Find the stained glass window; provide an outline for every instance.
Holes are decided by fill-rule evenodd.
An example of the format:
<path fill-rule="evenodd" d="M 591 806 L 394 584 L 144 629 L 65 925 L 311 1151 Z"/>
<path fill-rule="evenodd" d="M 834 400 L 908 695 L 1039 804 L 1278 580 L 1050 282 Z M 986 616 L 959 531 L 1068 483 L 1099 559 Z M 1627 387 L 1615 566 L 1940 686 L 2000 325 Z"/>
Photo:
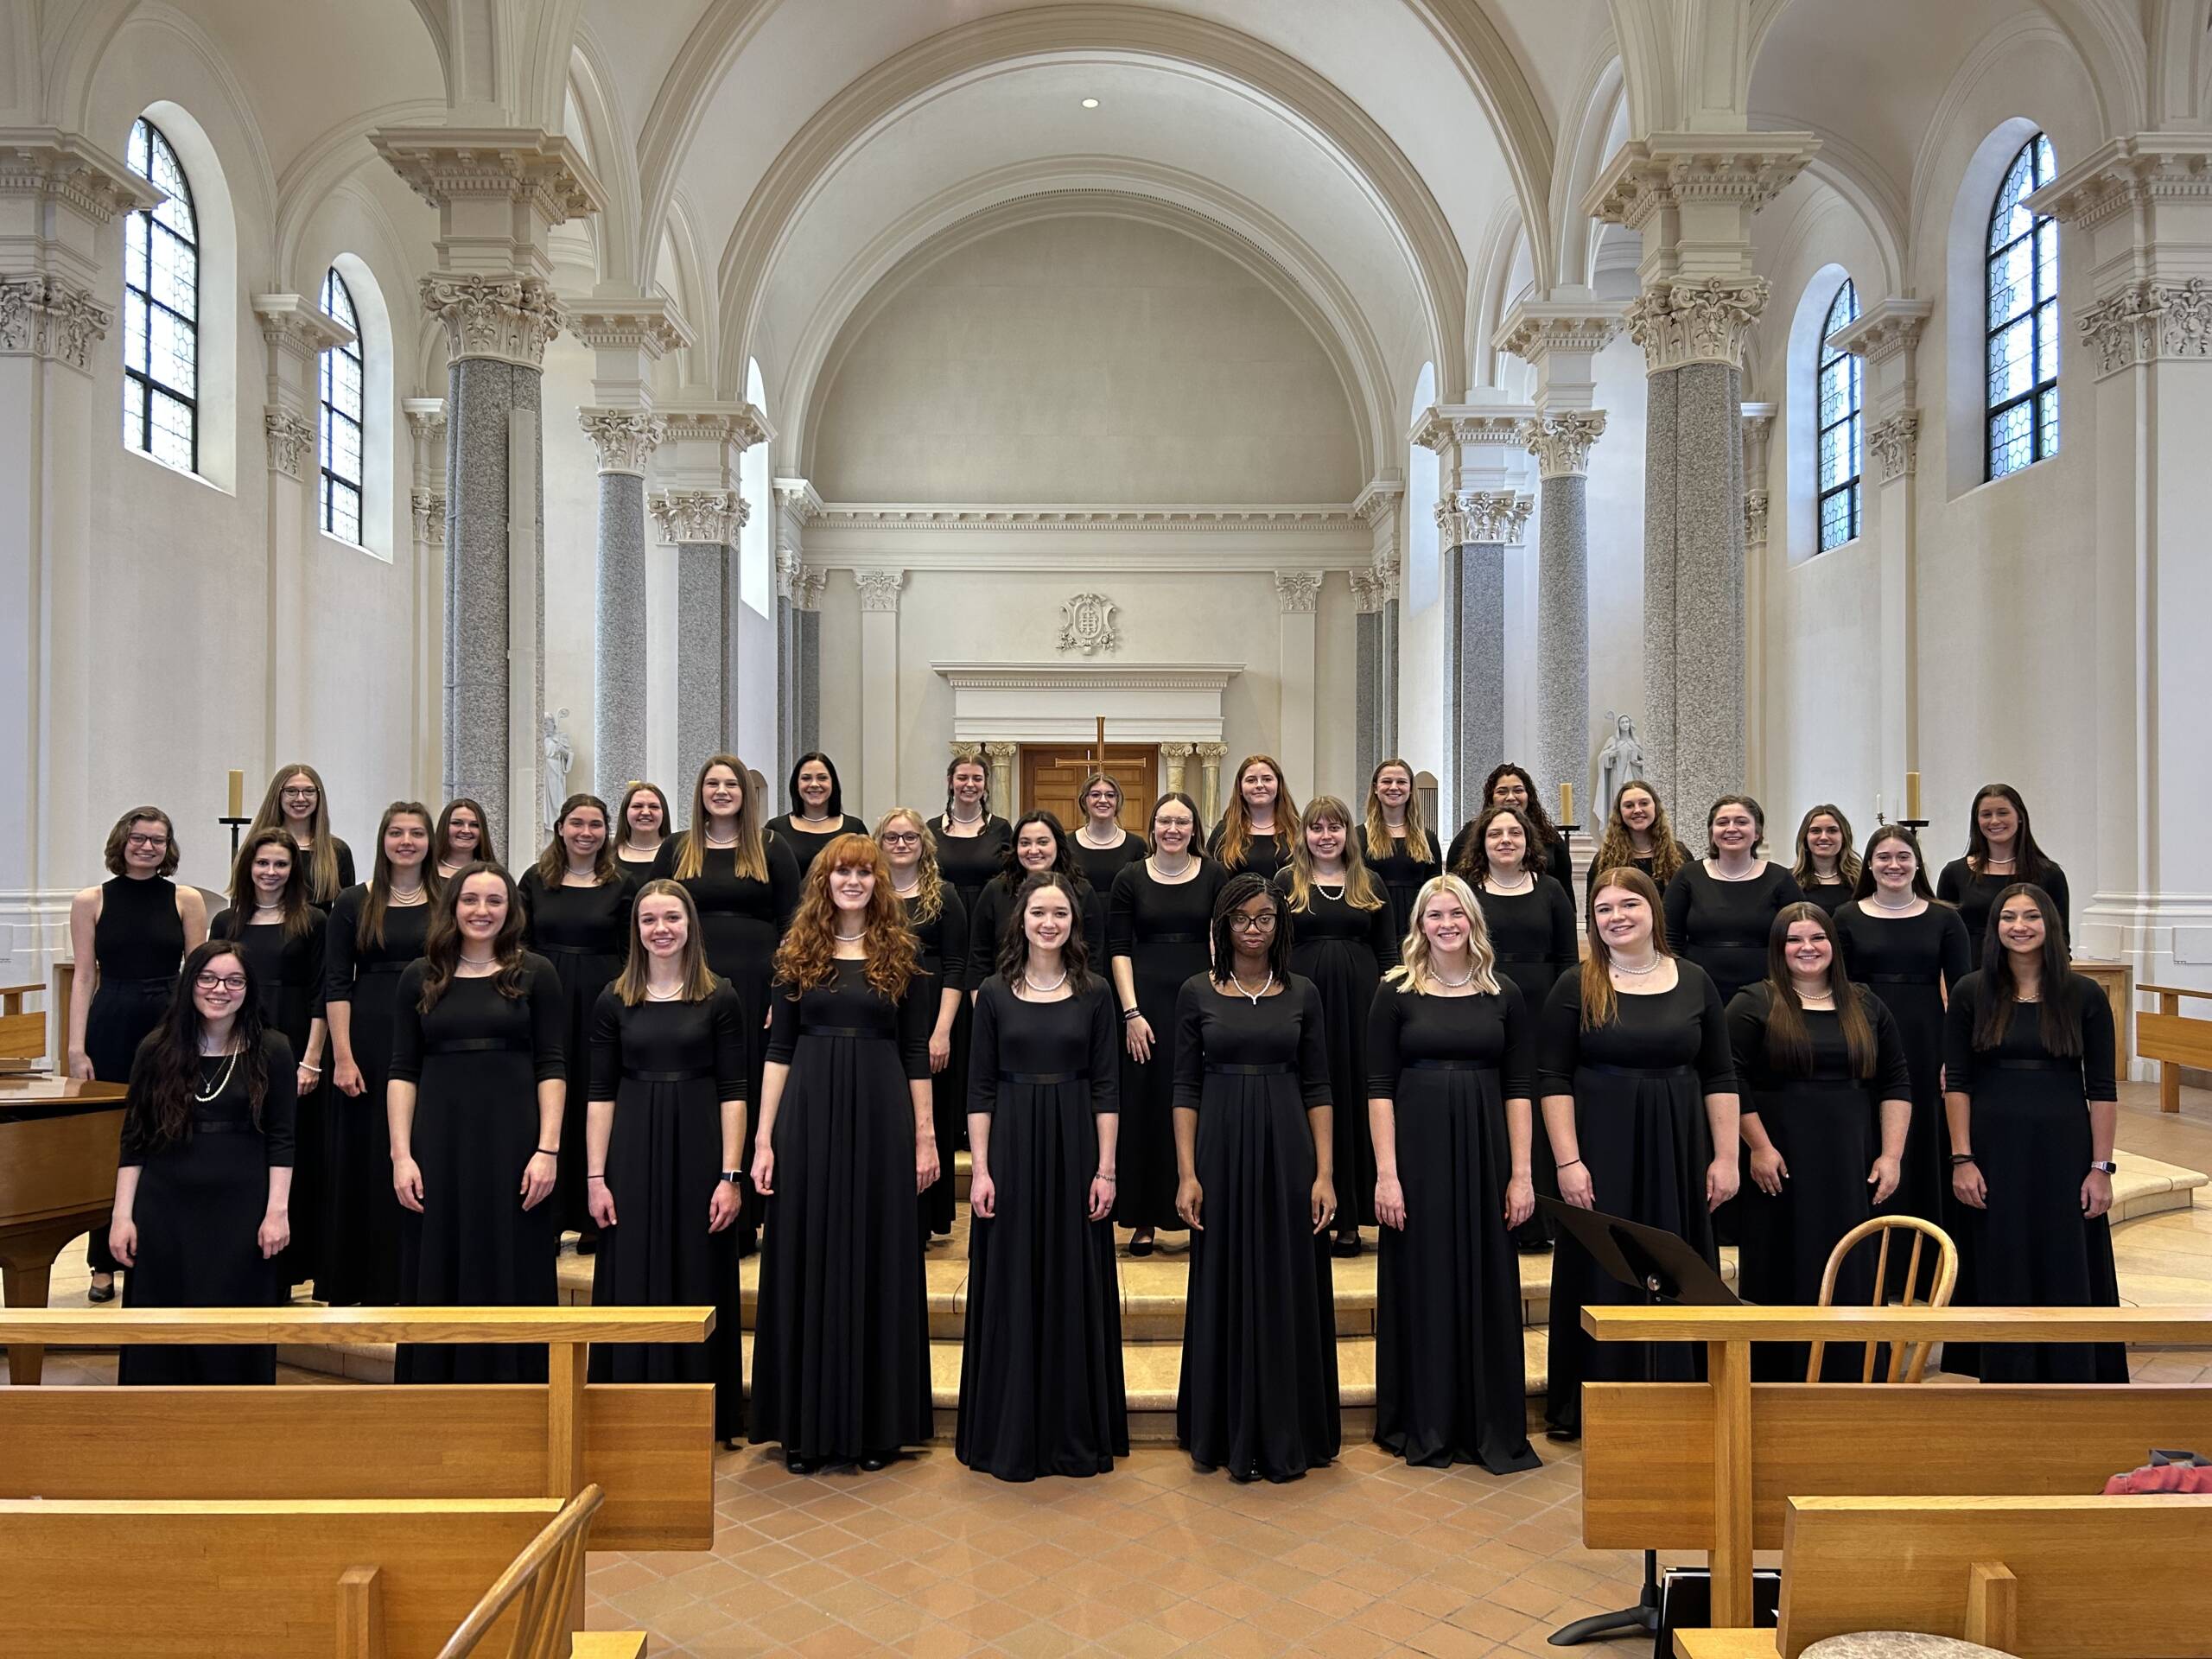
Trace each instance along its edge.
<path fill-rule="evenodd" d="M 1824 320 L 1817 361 L 1818 548 L 1822 552 L 1842 545 L 1859 534 L 1863 443 L 1863 360 L 1835 346 L 1834 336 L 1857 320 L 1860 311 L 1853 283 L 1847 278 L 1837 291 Z"/>
<path fill-rule="evenodd" d="M 199 245 L 190 186 L 174 149 L 157 127 L 143 118 L 133 124 L 126 158 L 130 168 L 168 194 L 157 207 L 128 215 L 125 231 L 124 365 L 124 438 L 127 446 L 185 471 L 197 471 L 198 312 Z"/>
<path fill-rule="evenodd" d="M 320 300 L 322 311 L 355 333 L 353 340 L 321 353 L 319 434 L 321 527 L 326 534 L 357 545 L 361 540 L 365 369 L 358 315 L 348 289 L 336 268 L 326 272 Z"/>
<path fill-rule="evenodd" d="M 1986 276 L 1986 472 L 1993 480 L 2056 454 L 2060 438 L 2058 374 L 2060 343 L 2058 225 L 2050 217 L 2035 213 L 2024 199 L 2056 177 L 2054 152 L 2046 135 L 2038 132 L 2017 152 L 1997 195 L 1988 226 Z"/>

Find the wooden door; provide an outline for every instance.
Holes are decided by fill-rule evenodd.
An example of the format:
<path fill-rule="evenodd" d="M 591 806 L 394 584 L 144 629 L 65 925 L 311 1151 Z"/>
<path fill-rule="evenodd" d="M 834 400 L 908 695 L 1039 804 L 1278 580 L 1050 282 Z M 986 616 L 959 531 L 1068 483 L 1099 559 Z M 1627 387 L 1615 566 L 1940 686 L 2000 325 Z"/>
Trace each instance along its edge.
<path fill-rule="evenodd" d="M 1052 811 L 1071 833 L 1084 822 L 1084 812 L 1079 793 L 1084 779 L 1097 769 L 1093 747 L 1023 745 L 1020 756 L 1020 810 L 1041 809 Z M 1158 747 L 1108 744 L 1105 771 L 1121 785 L 1123 798 L 1122 826 L 1135 835 L 1144 833 L 1146 816 L 1158 791 Z"/>

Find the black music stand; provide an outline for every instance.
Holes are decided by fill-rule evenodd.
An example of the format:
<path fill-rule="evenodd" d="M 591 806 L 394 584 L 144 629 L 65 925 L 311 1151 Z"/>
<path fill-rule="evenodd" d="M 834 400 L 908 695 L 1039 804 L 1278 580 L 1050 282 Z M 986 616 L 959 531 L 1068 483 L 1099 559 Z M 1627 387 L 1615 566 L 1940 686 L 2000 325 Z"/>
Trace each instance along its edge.
<path fill-rule="evenodd" d="M 1730 1306 L 1740 1301 L 1710 1264 L 1679 1235 L 1612 1215 L 1540 1196 L 1535 1204 L 1590 1255 L 1598 1266 L 1624 1286 L 1643 1293 L 1648 1305 Z M 1656 1549 L 1644 1551 L 1644 1580 L 1637 1605 L 1585 1618 L 1565 1624 L 1548 1637 L 1548 1645 L 1568 1646 L 1626 1631 L 1657 1635 L 1662 1618 Z M 1649 1382 L 1654 1381 L 1655 1344 L 1641 1344 Z"/>

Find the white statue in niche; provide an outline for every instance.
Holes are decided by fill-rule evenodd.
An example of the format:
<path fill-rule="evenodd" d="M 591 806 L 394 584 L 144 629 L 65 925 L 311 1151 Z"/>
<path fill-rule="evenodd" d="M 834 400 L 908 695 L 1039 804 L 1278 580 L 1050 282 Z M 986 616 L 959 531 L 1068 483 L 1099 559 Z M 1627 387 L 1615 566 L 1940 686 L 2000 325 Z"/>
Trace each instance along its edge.
<path fill-rule="evenodd" d="M 1605 719 L 1612 732 L 1599 753 L 1593 814 L 1601 827 L 1610 812 L 1618 791 L 1629 782 L 1647 777 L 1644 752 L 1636 735 L 1631 716 L 1625 713 L 1615 715 L 1609 711 Z"/>
<path fill-rule="evenodd" d="M 541 776 L 543 826 L 549 837 L 557 828 L 561 806 L 567 798 L 567 782 L 575 755 L 570 738 L 557 725 L 557 718 L 565 718 L 570 711 L 564 707 L 554 714 L 546 714 L 542 720 L 543 762 Z"/>

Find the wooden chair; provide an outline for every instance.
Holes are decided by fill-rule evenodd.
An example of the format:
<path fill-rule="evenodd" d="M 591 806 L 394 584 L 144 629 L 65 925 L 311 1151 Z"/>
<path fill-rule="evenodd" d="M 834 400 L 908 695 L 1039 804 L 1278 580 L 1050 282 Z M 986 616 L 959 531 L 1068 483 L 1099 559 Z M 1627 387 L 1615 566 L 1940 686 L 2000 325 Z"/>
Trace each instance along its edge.
<path fill-rule="evenodd" d="M 0 1060 L 42 1060 L 48 1053 L 46 1024 L 42 1012 L 25 1011 L 22 1000 L 28 995 L 40 995 L 46 988 L 35 983 L 0 987 Z"/>
<path fill-rule="evenodd" d="M 595 1483 L 578 1492 L 499 1576 L 439 1652 L 438 1659 L 461 1659 L 474 1654 L 511 1606 L 519 1602 L 513 1632 L 505 1650 L 505 1659 L 569 1659 L 575 1611 L 580 1607 L 590 1521 L 604 1498 Z"/>
<path fill-rule="evenodd" d="M 1835 1284 L 1842 1263 L 1865 1239 L 1879 1233 L 1872 1306 L 1885 1306 L 1885 1287 L 1890 1281 L 1891 1233 L 1909 1230 L 1913 1236 L 1910 1255 L 1903 1271 L 1904 1294 L 1900 1306 L 1946 1307 L 1955 1286 L 1958 1261 L 1956 1244 L 1944 1230 L 1923 1219 L 1903 1214 L 1874 1217 L 1851 1230 L 1835 1245 L 1824 1268 L 1817 1306 L 1833 1306 Z M 1886 1382 L 1921 1382 L 1934 1344 L 1923 1341 L 1890 1345 Z M 1933 1283 L 1926 1304 L 1916 1302 L 1924 1244 L 1932 1239 L 1938 1254 Z M 1820 1382 L 1824 1342 L 1811 1343 L 1806 1382 Z M 1876 1344 L 1865 1344 L 1861 1382 L 1875 1382 Z"/>

